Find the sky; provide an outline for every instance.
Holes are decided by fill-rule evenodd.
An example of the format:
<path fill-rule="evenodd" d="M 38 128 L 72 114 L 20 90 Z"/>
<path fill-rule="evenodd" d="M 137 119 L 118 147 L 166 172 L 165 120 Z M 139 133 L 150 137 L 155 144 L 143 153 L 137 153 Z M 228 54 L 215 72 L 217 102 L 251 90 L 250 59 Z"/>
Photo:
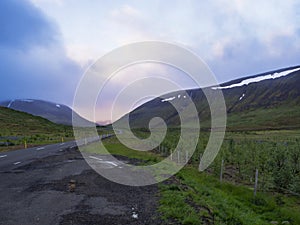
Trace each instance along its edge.
<path fill-rule="evenodd" d="M 120 46 L 134 42 L 152 40 L 164 41 L 172 43 L 177 43 L 192 51 L 205 61 L 220 83 L 245 76 L 299 64 L 300 52 L 300 0 L 294 0 L 253 1 L 247 0 L 218 0 L 206 1 L 190 0 L 182 1 L 178 0 L 150 1 L 131 0 L 127 1 L 121 0 L 110 1 L 100 0 L 83 1 L 67 0 L 0 0 L 0 25 L 1 29 L 0 42 L 0 68 L 1 80 L 0 101 L 18 98 L 24 98 L 43 99 L 72 106 L 73 99 L 76 88 L 87 69 L 98 59 L 105 54 Z M 177 80 L 187 89 L 193 84 L 179 72 L 162 66 L 146 64 L 127 71 L 127 75 L 133 71 L 150 76 L 157 73 L 177 73 Z M 116 92 L 128 83 L 127 79 L 118 79 L 109 89 Z M 104 108 L 112 102 L 114 94 L 108 91 L 104 102 L 99 105 Z M 109 120 L 104 111 L 95 118 L 99 121 L 105 121 Z"/>

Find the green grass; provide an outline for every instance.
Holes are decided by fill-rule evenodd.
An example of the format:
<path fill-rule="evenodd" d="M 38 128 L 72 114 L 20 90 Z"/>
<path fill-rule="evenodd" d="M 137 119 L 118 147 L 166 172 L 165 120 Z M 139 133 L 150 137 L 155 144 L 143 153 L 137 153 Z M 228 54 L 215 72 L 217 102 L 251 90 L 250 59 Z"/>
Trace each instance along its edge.
<path fill-rule="evenodd" d="M 204 173 L 200 173 L 194 168 L 186 167 L 175 176 L 177 185 L 171 184 L 161 184 L 161 197 L 159 210 L 162 214 L 164 219 L 169 220 L 174 219 L 182 224 L 197 224 L 208 221 L 218 224 L 244 224 L 255 225 L 270 224 L 271 221 L 277 221 L 279 222 L 288 221 L 292 224 L 300 224 L 300 220 L 299 209 L 300 211 L 299 199 L 278 194 L 274 195 L 259 192 L 255 199 L 253 196 L 253 190 L 243 186 L 235 186 L 229 183 L 220 184 L 219 180 L 211 176 Z M 279 197 L 284 204 L 280 206 L 276 201 Z"/>
<path fill-rule="evenodd" d="M 166 181 L 159 184 L 159 190 L 160 200 L 158 209 L 162 217 L 166 224 L 171 224 L 173 223 L 180 224 L 242 224 L 256 225 L 270 224 L 271 221 L 276 221 L 280 224 L 284 221 L 289 221 L 290 224 L 300 224 L 300 198 L 277 193 L 272 193 L 258 192 L 255 199 L 253 195 L 253 188 L 241 185 L 235 185 L 225 181 L 221 184 L 218 179 L 212 175 L 205 172 L 200 173 L 194 165 L 191 164 L 186 166 L 178 173 Z M 113 138 L 102 141 L 111 154 L 119 155 L 144 160 L 151 164 L 160 161 L 162 157 L 152 152 L 144 152 L 132 150 L 120 144 L 116 138 Z M 86 147 L 86 151 L 102 154 L 95 144 Z M 257 135 L 261 136 L 261 133 L 250 132 L 249 136 L 253 135 L 253 139 Z M 227 135 L 235 136 L 232 133 Z M 242 134 L 237 132 L 237 136 Z M 288 133 L 290 131 L 283 131 Z"/>
<path fill-rule="evenodd" d="M 120 155 L 128 157 L 128 158 L 139 159 L 151 162 L 158 162 L 161 158 L 156 154 L 152 152 L 144 151 L 138 151 L 130 149 L 123 145 L 118 141 L 116 137 L 112 137 L 104 140 L 103 143 L 108 150 L 110 154 L 116 155 Z M 99 148 L 99 144 L 95 143 L 93 143 L 89 145 L 82 148 L 82 151 L 85 151 L 90 153 L 103 154 L 107 154 L 103 149 Z"/>
<path fill-rule="evenodd" d="M 0 146 L 0 151 L 3 151 L 20 148 L 24 148 L 24 142 L 27 142 L 28 147 L 35 145 L 40 145 L 59 142 L 63 141 L 67 141 L 73 139 L 73 134 L 72 127 L 68 126 L 60 125 L 53 123 L 43 118 L 35 116 L 25 113 L 2 107 L 0 107 L 0 142 L 9 142 L 11 146 Z"/>
<path fill-rule="evenodd" d="M 285 106 L 269 108 L 261 108 L 254 110 L 242 112 L 234 113 L 228 113 L 228 119 L 227 124 L 229 130 L 255 130 L 278 129 L 299 129 L 300 125 L 300 117 L 299 110 L 300 112 L 300 107 L 296 105 L 289 107 Z"/>

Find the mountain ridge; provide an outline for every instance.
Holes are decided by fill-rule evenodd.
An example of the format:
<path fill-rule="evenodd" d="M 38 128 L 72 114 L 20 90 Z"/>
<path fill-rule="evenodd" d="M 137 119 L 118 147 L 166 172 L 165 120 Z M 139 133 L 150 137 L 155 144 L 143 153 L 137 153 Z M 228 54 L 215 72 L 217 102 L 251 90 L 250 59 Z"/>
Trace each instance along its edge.
<path fill-rule="evenodd" d="M 240 83 L 245 80 L 273 74 L 270 79 L 262 80 L 258 82 L 254 82 L 244 85 L 228 88 L 221 89 L 226 103 L 228 120 L 228 129 L 238 130 L 273 129 L 290 129 L 300 128 L 300 75 L 300 66 L 293 66 L 249 76 L 220 84 L 220 88 Z M 202 90 L 210 91 L 216 86 L 212 86 L 201 89 L 191 89 L 183 91 L 175 91 L 156 98 L 141 105 L 129 113 L 130 122 L 131 128 L 148 128 L 149 121 L 154 117 L 160 117 L 170 126 L 176 127 L 180 125 L 180 121 L 177 113 L 171 102 L 181 101 L 182 107 L 187 107 L 183 104 L 185 100 L 182 96 L 187 93 L 196 106 L 202 127 L 209 129 L 210 125 L 210 112 L 207 100 Z M 286 70 L 288 74 L 277 78 L 271 78 L 278 74 L 285 74 Z M 126 117 L 122 117 L 116 122 L 119 122 Z M 291 69 L 292 73 L 288 73 Z"/>
<path fill-rule="evenodd" d="M 44 118 L 52 122 L 59 124 L 68 125 L 72 125 L 72 115 L 75 118 L 77 123 L 83 126 L 91 126 L 95 124 L 89 121 L 82 117 L 69 107 L 63 104 L 56 103 L 48 101 L 35 99 L 14 99 L 0 102 L 0 106 L 6 107 L 12 109 L 19 111 L 28 113 L 35 116 L 39 116 Z"/>

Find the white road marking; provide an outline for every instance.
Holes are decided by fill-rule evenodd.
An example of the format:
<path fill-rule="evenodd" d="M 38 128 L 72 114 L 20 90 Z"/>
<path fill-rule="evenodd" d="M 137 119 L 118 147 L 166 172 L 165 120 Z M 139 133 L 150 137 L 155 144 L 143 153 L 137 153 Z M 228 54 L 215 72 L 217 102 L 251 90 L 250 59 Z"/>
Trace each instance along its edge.
<path fill-rule="evenodd" d="M 46 148 L 44 147 L 38 147 L 40 148 L 36 148 L 36 150 L 42 150 Z"/>
<path fill-rule="evenodd" d="M 93 156 L 89 156 L 89 158 L 94 159 L 101 161 L 101 163 L 108 164 L 112 165 L 116 167 L 122 168 L 123 167 L 118 167 L 120 166 L 116 163 L 111 161 L 103 161 L 103 159 Z"/>
<path fill-rule="evenodd" d="M 22 162 L 16 162 L 12 164 L 17 165 L 21 163 Z"/>
<path fill-rule="evenodd" d="M 89 156 L 89 158 L 99 160 L 101 161 L 103 159 L 99 158 L 93 156 Z"/>
<path fill-rule="evenodd" d="M 116 167 L 119 165 L 115 163 L 110 161 L 103 161 L 103 163 L 106 163 L 112 165 Z"/>
<path fill-rule="evenodd" d="M 7 157 L 7 155 L 0 155 L 0 159 L 1 158 Z"/>

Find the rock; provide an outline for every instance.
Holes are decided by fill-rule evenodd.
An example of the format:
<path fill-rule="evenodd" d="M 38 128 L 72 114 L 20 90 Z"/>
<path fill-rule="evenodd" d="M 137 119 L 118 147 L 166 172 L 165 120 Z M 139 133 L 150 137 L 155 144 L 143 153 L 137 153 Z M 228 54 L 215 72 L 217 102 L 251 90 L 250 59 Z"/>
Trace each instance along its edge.
<path fill-rule="evenodd" d="M 70 192 L 74 192 L 76 187 L 76 181 L 74 180 L 70 180 L 68 186 Z"/>

